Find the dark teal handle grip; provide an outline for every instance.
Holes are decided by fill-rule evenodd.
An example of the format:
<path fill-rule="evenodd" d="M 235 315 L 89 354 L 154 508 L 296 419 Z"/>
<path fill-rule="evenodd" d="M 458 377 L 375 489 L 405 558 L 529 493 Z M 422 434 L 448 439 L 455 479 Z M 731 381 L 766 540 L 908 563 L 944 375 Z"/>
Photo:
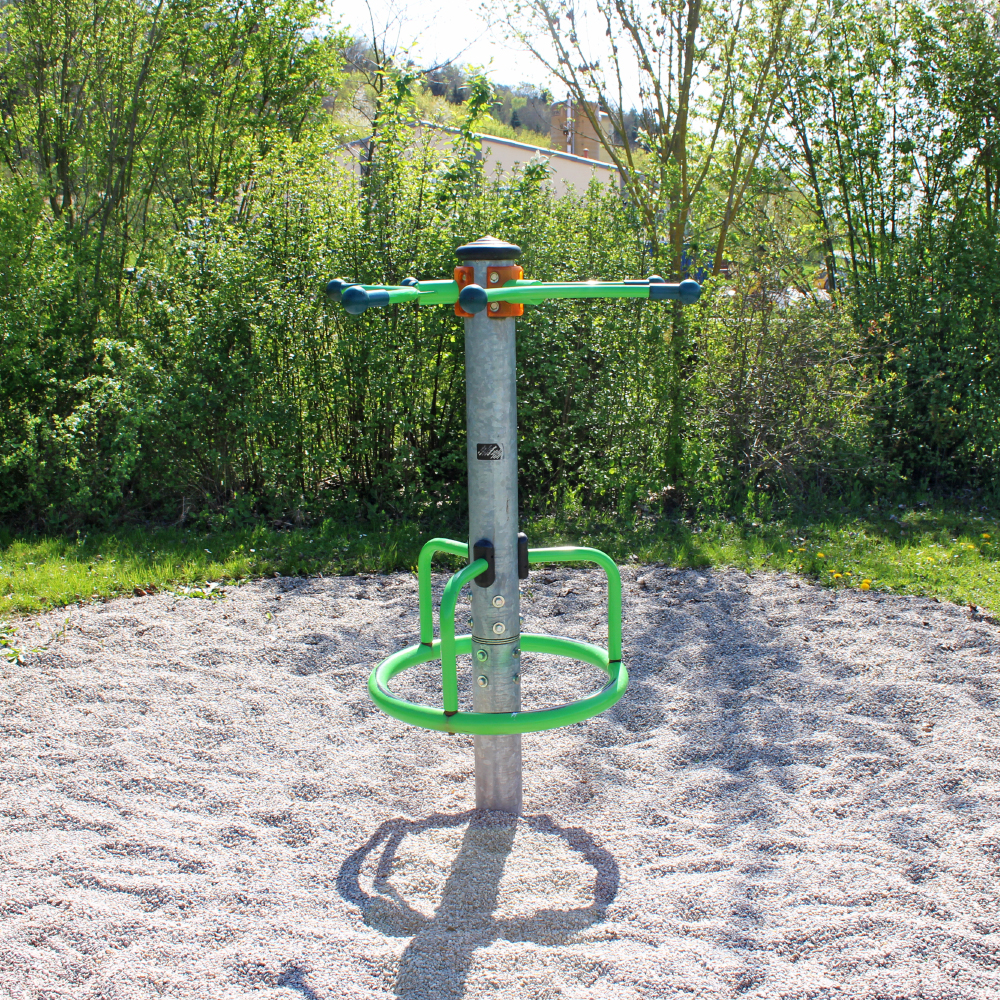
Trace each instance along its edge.
<path fill-rule="evenodd" d="M 476 314 L 486 309 L 488 302 L 486 290 L 477 284 L 471 284 L 464 287 L 459 294 L 459 306 L 467 312 L 472 314 Z"/>
<path fill-rule="evenodd" d="M 686 279 L 678 284 L 658 283 L 651 283 L 649 298 L 654 301 L 661 300 L 676 300 L 684 304 L 692 304 L 698 301 L 701 293 L 701 287 L 698 282 L 691 279 Z"/>
<path fill-rule="evenodd" d="M 353 285 L 343 290 L 341 294 L 341 302 L 348 313 L 352 315 L 360 315 L 372 306 L 386 306 L 390 304 L 390 296 L 388 291 L 384 289 L 367 290 L 359 285 Z"/>
<path fill-rule="evenodd" d="M 342 301 L 342 294 L 345 289 L 356 283 L 350 282 L 345 279 L 335 278 L 328 282 L 325 289 L 326 293 L 330 298 L 339 303 Z"/>

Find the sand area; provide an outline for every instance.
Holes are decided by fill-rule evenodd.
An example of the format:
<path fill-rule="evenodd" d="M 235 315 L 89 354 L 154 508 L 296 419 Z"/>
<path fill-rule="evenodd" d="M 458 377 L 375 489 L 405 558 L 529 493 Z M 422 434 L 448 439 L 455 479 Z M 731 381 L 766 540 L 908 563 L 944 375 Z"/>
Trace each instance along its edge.
<path fill-rule="evenodd" d="M 623 567 L 628 694 L 613 710 L 572 728 L 524 737 L 525 816 L 475 813 L 471 738 L 414 730 L 379 713 L 367 699 L 366 676 L 378 658 L 417 639 L 416 586 L 412 575 L 270 580 L 229 588 L 218 601 L 162 594 L 55 612 L 25 623 L 24 643 L 46 648 L 0 670 L 0 996 L 20 1000 L 239 1000 L 519 998 L 637 1000 L 641 998 L 1000 998 L 1000 628 L 975 611 L 919 598 L 820 589 L 791 576 Z M 533 571 L 524 596 L 525 629 L 593 639 L 604 629 L 603 583 L 596 571 Z M 562 702 L 600 687 L 599 671 L 562 660 L 524 657 L 524 707 Z M 397 682 L 399 692 L 433 701 L 441 681 L 428 666 Z"/>

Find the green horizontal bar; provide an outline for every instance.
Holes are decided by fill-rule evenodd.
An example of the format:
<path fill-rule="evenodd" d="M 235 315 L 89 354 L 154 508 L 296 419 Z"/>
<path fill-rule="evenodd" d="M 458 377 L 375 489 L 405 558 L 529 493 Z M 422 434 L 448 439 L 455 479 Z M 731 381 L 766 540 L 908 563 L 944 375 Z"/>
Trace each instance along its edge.
<path fill-rule="evenodd" d="M 649 299 L 649 284 L 625 284 L 621 282 L 540 283 L 533 286 L 516 286 L 512 289 L 509 281 L 502 288 L 488 289 L 486 293 L 488 302 L 498 301 L 511 303 L 538 304 L 550 299 Z"/>
<path fill-rule="evenodd" d="M 487 300 L 513 303 L 538 304 L 549 299 L 565 299 L 620 298 L 649 299 L 649 285 L 644 283 L 604 282 L 546 282 L 524 279 L 512 279 L 499 288 L 486 289 Z M 452 304 L 458 301 L 460 288 L 454 280 L 421 281 L 415 286 L 361 285 L 366 291 L 388 291 L 390 305 L 417 301 L 425 305 Z"/>
<path fill-rule="evenodd" d="M 421 298 L 420 294 L 415 288 L 409 287 L 394 287 L 388 289 L 389 299 L 389 304 L 394 305 L 415 301 Z"/>
<path fill-rule="evenodd" d="M 504 735 L 544 731 L 586 720 L 613 706 L 624 695 L 628 682 L 628 673 L 620 662 L 609 661 L 608 654 L 597 646 L 568 638 L 525 633 L 520 636 L 521 651 L 564 656 L 597 666 L 608 674 L 609 680 L 599 692 L 581 700 L 552 708 L 511 713 L 456 712 L 446 716 L 446 710 L 417 705 L 395 696 L 387 685 L 395 676 L 416 665 L 438 659 L 442 654 L 442 642 L 435 642 L 432 647 L 416 645 L 395 653 L 377 665 L 369 677 L 368 688 L 373 702 L 387 714 L 405 723 L 430 730 L 487 735 Z M 454 640 L 455 654 L 471 655 L 471 635 L 465 635 Z"/>
<path fill-rule="evenodd" d="M 457 282 L 451 279 L 420 281 L 416 287 L 420 295 L 419 300 L 421 304 L 433 305 L 440 304 L 452 304 L 457 302 L 460 290 Z"/>
<path fill-rule="evenodd" d="M 455 280 L 419 282 L 417 286 L 384 286 L 383 290 L 388 290 L 390 304 L 396 304 L 416 301 L 421 304 L 430 305 L 446 304 L 458 302 L 459 288 Z"/>
<path fill-rule="evenodd" d="M 459 289 L 457 282 L 451 279 L 420 281 L 416 286 L 407 286 L 376 284 L 363 284 L 359 286 L 368 291 L 388 291 L 390 305 L 417 301 L 422 304 L 429 305 L 452 304 L 458 301 Z"/>

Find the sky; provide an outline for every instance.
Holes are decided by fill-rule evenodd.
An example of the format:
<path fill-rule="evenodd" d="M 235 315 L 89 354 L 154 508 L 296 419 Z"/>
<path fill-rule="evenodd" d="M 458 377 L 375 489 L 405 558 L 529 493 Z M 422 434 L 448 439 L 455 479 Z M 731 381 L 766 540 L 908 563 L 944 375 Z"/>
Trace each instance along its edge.
<path fill-rule="evenodd" d="M 450 61 L 482 68 L 494 83 L 513 86 L 525 82 L 548 87 L 559 97 L 562 90 L 531 54 L 505 41 L 500 26 L 490 25 L 478 0 L 443 2 L 432 0 L 426 3 L 383 0 L 357 0 L 343 16 L 344 23 L 354 32 L 371 38 L 373 27 L 381 39 L 384 35 L 388 50 L 406 54 L 422 67 Z M 503 4 L 491 4 L 499 12 L 503 12 Z"/>

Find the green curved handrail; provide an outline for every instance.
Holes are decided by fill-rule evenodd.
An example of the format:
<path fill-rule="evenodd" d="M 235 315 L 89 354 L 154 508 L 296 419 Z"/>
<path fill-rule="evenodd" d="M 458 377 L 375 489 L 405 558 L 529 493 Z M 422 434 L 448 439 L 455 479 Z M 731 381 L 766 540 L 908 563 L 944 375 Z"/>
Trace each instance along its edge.
<path fill-rule="evenodd" d="M 528 554 L 529 564 L 556 562 L 592 562 L 598 565 L 604 570 L 608 583 L 608 654 L 610 662 L 619 662 L 622 657 L 621 622 L 621 577 L 616 563 L 605 553 L 594 548 L 577 546 L 560 546 L 547 548 L 530 549 Z"/>
<path fill-rule="evenodd" d="M 439 615 L 441 638 L 439 644 L 441 653 L 442 671 L 442 686 L 444 710 L 446 714 L 455 714 L 458 710 L 456 652 L 454 613 L 460 591 L 465 584 L 488 569 L 489 565 L 486 559 L 477 559 L 451 578 L 446 586 L 442 597 Z"/>
<path fill-rule="evenodd" d="M 437 731 L 498 735 L 542 731 L 584 721 L 614 705 L 627 689 L 628 674 L 621 662 L 621 579 L 616 563 L 603 552 L 589 547 L 566 546 L 529 550 L 529 563 L 564 562 L 592 562 L 604 569 L 608 582 L 608 651 L 589 643 L 563 637 L 523 633 L 519 640 L 523 651 L 566 656 L 602 668 L 610 679 L 599 692 L 575 702 L 550 708 L 510 713 L 459 712 L 457 693 L 457 654 L 471 654 L 471 635 L 456 637 L 454 619 L 458 596 L 464 586 L 488 567 L 485 559 L 476 560 L 451 577 L 444 589 L 439 615 L 442 638 L 434 641 L 431 578 L 430 572 L 433 555 L 439 551 L 468 557 L 468 544 L 438 537 L 424 544 L 418 559 L 418 586 L 420 609 L 420 643 L 397 652 L 378 664 L 369 677 L 368 687 L 372 701 L 388 714 L 408 724 Z M 442 709 L 411 703 L 393 694 L 388 684 L 396 675 L 416 665 L 439 659 L 442 665 Z"/>
<path fill-rule="evenodd" d="M 422 546 L 418 559 L 418 587 L 420 634 L 421 643 L 429 646 L 433 641 L 433 621 L 431 563 L 435 553 L 443 552 L 468 558 L 468 543 L 438 537 L 430 540 Z"/>
<path fill-rule="evenodd" d="M 506 713 L 457 712 L 449 714 L 443 709 L 408 702 L 392 693 L 388 685 L 395 676 L 413 666 L 435 660 L 440 656 L 440 642 L 436 640 L 430 648 L 420 644 L 409 647 L 392 655 L 378 665 L 369 677 L 368 688 L 373 702 L 387 714 L 405 723 L 430 730 L 453 733 L 459 732 L 480 735 L 507 735 L 543 731 L 569 725 L 588 719 L 613 706 L 624 695 L 628 682 L 627 670 L 622 663 L 608 663 L 606 652 L 595 645 L 562 637 L 522 633 L 520 640 L 522 651 L 565 656 L 598 666 L 608 674 L 609 680 L 600 691 L 576 702 L 544 709 Z M 471 654 L 471 635 L 456 638 L 456 653 Z"/>

